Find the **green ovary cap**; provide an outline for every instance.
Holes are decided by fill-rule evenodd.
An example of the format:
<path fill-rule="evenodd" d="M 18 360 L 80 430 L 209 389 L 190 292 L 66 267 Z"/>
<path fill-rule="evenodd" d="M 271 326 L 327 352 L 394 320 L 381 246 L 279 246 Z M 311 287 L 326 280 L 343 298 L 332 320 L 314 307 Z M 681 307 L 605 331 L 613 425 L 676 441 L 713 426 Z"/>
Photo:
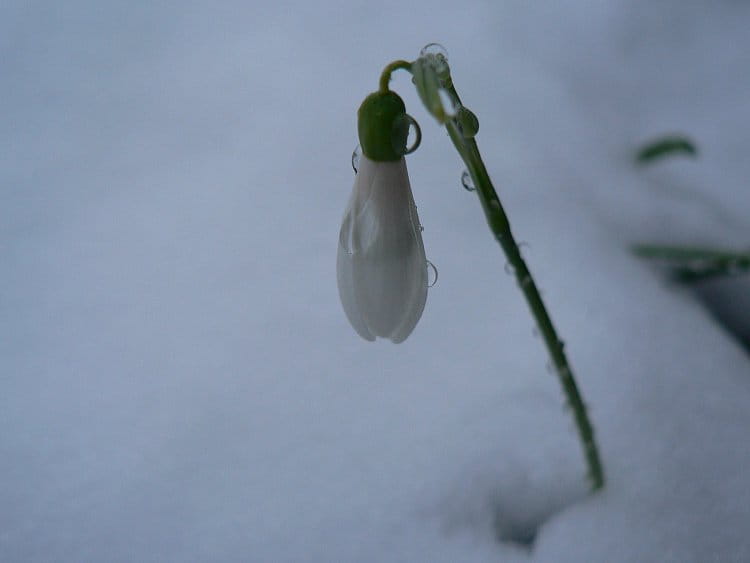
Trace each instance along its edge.
<path fill-rule="evenodd" d="M 372 161 L 393 161 L 400 160 L 406 152 L 406 145 L 409 127 L 409 121 L 405 117 L 405 106 L 403 100 L 393 91 L 371 93 L 362 103 L 358 112 L 358 135 L 363 154 Z"/>

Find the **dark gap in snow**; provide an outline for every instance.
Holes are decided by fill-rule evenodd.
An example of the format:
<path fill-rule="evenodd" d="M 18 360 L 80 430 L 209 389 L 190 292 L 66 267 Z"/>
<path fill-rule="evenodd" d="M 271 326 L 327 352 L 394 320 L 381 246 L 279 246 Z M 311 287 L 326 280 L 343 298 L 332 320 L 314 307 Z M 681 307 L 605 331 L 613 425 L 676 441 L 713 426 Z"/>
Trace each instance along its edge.
<path fill-rule="evenodd" d="M 493 508 L 493 526 L 496 537 L 502 543 L 511 544 L 523 549 L 531 551 L 540 530 L 548 521 L 573 504 L 586 497 L 585 491 L 574 488 L 562 487 L 556 490 L 552 489 L 544 490 L 531 490 L 524 493 L 516 493 L 517 497 L 512 503 L 502 502 L 497 498 Z"/>
<path fill-rule="evenodd" d="M 490 536 L 497 542 L 524 552 L 531 552 L 544 526 L 567 508 L 588 497 L 588 489 L 578 474 L 560 468 L 553 464 L 533 473 L 525 464 L 505 460 L 504 464 L 482 464 L 482 468 L 474 468 L 461 475 L 452 491 L 439 505 L 439 511 L 444 531 L 450 534 L 460 530 L 473 532 L 484 537 Z"/>
<path fill-rule="evenodd" d="M 750 277 L 743 275 L 734 277 L 709 280 L 697 283 L 693 287 L 695 296 L 710 312 L 717 322 L 736 338 L 739 343 L 750 353 Z"/>
<path fill-rule="evenodd" d="M 545 522 L 507 522 L 497 513 L 494 524 L 495 531 L 499 540 L 504 543 L 511 543 L 523 548 L 531 549 L 536 538 L 539 527 Z"/>
<path fill-rule="evenodd" d="M 724 328 L 750 354 L 750 274 L 739 274 L 722 277 L 714 277 L 699 281 L 687 282 L 684 285 L 701 305 L 705 307 L 719 325 Z M 676 280 L 674 273 L 665 268 L 657 268 L 661 275 L 665 276 L 670 284 L 677 286 L 684 286 L 681 282 Z"/>

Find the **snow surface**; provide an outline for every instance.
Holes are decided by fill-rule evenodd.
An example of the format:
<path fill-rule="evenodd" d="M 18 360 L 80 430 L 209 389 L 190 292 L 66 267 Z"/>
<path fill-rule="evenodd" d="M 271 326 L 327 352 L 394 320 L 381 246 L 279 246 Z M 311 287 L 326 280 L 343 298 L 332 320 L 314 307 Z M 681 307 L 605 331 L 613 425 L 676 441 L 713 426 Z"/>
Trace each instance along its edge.
<path fill-rule="evenodd" d="M 413 3 L 83 2 L 9 2 L 0 7 L 0 260 L 0 560 L 10 562 L 155 561 L 750 562 L 750 364 L 746 353 L 691 292 L 665 283 L 658 270 L 630 256 L 627 246 L 638 241 L 744 247 L 748 232 L 750 3 L 734 0 L 550 0 L 538 2 Z M 602 494 L 587 496 L 582 457 L 570 419 L 521 297 L 473 197 L 460 187 L 461 166 L 444 133 L 422 109 L 406 74 L 392 81 L 423 128 L 423 146 L 407 160 L 429 257 L 441 271 L 419 326 L 403 345 L 360 340 L 346 321 L 336 291 L 335 256 L 339 223 L 353 180 L 348 158 L 356 143 L 355 110 L 390 60 L 413 57 L 431 40 L 447 46 L 458 91 L 482 122 L 478 142 L 567 348 L 596 427 L 609 481 Z M 632 164 L 633 151 L 643 141 L 674 130 L 692 135 L 701 151 L 698 160 L 676 159 L 641 170 Z"/>

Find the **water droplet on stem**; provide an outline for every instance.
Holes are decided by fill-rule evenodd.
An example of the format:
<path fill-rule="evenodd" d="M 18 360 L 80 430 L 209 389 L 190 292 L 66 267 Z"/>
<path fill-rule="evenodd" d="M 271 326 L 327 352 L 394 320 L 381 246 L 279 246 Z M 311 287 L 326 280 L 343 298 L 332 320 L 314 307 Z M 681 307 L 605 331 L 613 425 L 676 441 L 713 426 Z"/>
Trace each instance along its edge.
<path fill-rule="evenodd" d="M 474 113 L 464 106 L 459 106 L 457 110 L 455 118 L 457 124 L 463 136 L 468 139 L 473 138 L 478 133 L 479 127 L 479 123 L 478 119 Z"/>
<path fill-rule="evenodd" d="M 442 56 L 445 61 L 449 60 L 448 59 L 448 53 L 446 49 L 439 43 L 434 42 L 426 45 L 420 50 L 420 58 L 429 55 L 436 55 Z"/>
<path fill-rule="evenodd" d="M 448 54 L 446 49 L 441 45 L 437 43 L 430 43 L 421 49 L 420 54 L 420 58 L 428 62 L 434 71 L 442 85 L 447 85 L 451 83 L 450 76 L 450 71 L 448 63 Z"/>
<path fill-rule="evenodd" d="M 475 188 L 469 172 L 464 170 L 461 177 L 461 181 L 462 185 L 466 190 L 471 192 L 476 190 Z"/>

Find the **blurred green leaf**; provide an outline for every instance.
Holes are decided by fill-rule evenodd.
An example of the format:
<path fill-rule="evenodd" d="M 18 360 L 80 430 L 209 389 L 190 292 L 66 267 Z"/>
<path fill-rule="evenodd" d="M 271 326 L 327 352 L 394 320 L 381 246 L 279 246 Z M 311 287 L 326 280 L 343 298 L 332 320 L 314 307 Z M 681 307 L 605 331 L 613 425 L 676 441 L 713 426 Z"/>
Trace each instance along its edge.
<path fill-rule="evenodd" d="M 693 157 L 697 156 L 697 149 L 693 142 L 686 137 L 677 135 L 661 137 L 646 144 L 637 152 L 636 159 L 639 164 L 648 164 L 665 157 L 682 154 Z"/>
<path fill-rule="evenodd" d="M 750 271 L 750 254 L 743 252 L 727 251 L 701 248 L 653 245 L 637 245 L 632 247 L 633 253 L 637 256 L 661 262 L 665 264 L 670 268 L 675 279 L 685 283 L 695 282 L 716 277 L 744 274 Z"/>

